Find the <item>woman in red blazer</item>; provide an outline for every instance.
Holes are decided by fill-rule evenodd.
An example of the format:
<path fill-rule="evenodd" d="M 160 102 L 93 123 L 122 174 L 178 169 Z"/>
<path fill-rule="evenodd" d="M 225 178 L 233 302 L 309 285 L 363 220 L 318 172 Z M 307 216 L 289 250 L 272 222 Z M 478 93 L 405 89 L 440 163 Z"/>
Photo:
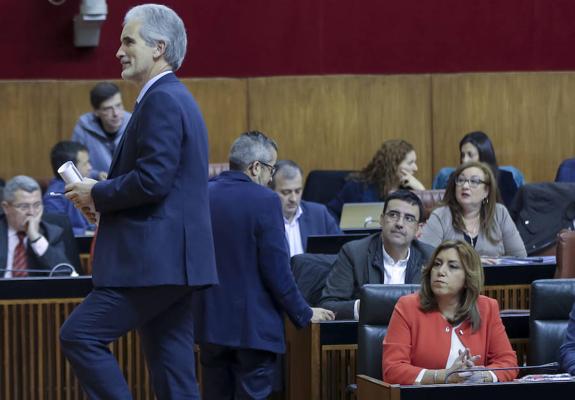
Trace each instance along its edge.
<path fill-rule="evenodd" d="M 445 382 L 446 376 L 452 371 L 470 368 L 469 372 L 452 374 L 448 379 L 449 383 L 468 381 L 478 382 L 509 381 L 516 377 L 517 370 L 485 372 L 472 372 L 473 366 L 484 366 L 488 368 L 517 367 L 517 358 L 511 346 L 499 314 L 499 308 L 496 300 L 480 295 L 483 284 L 483 270 L 479 256 L 471 246 L 462 241 L 447 241 L 439 245 L 427 266 L 422 271 L 421 292 L 400 298 L 395 307 L 383 344 L 383 378 L 385 382 L 396 384 L 436 384 Z"/>

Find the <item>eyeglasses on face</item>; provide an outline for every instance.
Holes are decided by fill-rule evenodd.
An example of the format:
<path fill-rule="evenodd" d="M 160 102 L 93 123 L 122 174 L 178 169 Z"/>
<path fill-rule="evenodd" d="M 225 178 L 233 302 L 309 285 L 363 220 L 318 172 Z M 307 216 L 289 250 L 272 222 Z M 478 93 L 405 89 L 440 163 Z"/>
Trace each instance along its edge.
<path fill-rule="evenodd" d="M 274 175 L 276 171 L 276 167 L 269 164 L 265 162 L 258 160 L 259 163 L 266 167 L 270 169 L 270 173 L 272 176 Z"/>
<path fill-rule="evenodd" d="M 459 186 L 464 186 L 467 182 L 471 188 L 476 188 L 481 184 L 486 184 L 486 182 L 482 180 L 477 177 L 466 178 L 459 176 L 455 181 L 456 185 Z"/>
<path fill-rule="evenodd" d="M 22 212 L 27 212 L 31 210 L 37 211 L 38 210 L 43 206 L 42 202 L 36 202 L 34 203 L 24 203 L 12 204 L 12 207 Z"/>
<path fill-rule="evenodd" d="M 413 215 L 409 214 L 401 214 L 400 212 L 393 210 L 389 210 L 391 211 L 387 211 L 384 215 L 387 219 L 394 222 L 399 222 L 403 215 L 403 219 L 404 223 L 411 225 L 418 223 L 418 222 L 417 218 Z"/>

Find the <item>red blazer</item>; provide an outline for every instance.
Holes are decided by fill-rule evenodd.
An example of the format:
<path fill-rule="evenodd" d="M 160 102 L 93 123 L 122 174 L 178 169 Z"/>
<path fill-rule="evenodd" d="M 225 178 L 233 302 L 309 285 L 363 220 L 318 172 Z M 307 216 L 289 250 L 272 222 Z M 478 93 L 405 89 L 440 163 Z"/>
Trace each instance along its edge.
<path fill-rule="evenodd" d="M 401 297 L 395 307 L 383 344 L 383 381 L 394 384 L 414 384 L 416 378 L 422 369 L 444 369 L 450 352 L 452 327 L 441 315 L 438 311 L 424 312 L 420 309 L 419 293 Z M 479 296 L 477 303 L 481 319 L 480 329 L 472 334 L 470 321 L 465 321 L 455 331 L 464 346 L 469 348 L 472 355 L 481 355 L 477 364 L 492 368 L 517 366 L 516 354 L 512 349 L 499 314 L 499 308 L 496 300 L 483 296 Z M 511 381 L 517 376 L 517 371 L 494 371 L 500 381 Z"/>

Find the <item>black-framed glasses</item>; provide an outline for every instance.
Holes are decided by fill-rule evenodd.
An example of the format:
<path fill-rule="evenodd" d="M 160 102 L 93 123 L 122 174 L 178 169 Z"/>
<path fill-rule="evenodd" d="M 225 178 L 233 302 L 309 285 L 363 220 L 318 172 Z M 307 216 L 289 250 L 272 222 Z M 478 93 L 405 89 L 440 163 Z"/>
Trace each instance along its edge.
<path fill-rule="evenodd" d="M 486 184 L 486 182 L 482 180 L 477 177 L 466 178 L 462 177 L 458 177 L 455 181 L 456 185 L 459 186 L 464 186 L 465 183 L 468 183 L 471 188 L 476 188 L 481 184 Z"/>
<path fill-rule="evenodd" d="M 274 175 L 276 171 L 276 167 L 269 164 L 265 162 L 258 160 L 257 160 L 259 163 L 270 169 L 270 173 L 272 176 Z"/>
<path fill-rule="evenodd" d="M 401 214 L 400 212 L 393 210 L 389 210 L 391 211 L 387 211 L 384 215 L 387 219 L 393 222 L 399 222 L 403 215 L 403 219 L 404 223 L 411 225 L 418 223 L 418 219 L 413 215 L 409 214 Z"/>
<path fill-rule="evenodd" d="M 31 210 L 36 211 L 40 209 L 43 205 L 43 203 L 41 202 L 36 202 L 31 204 L 29 203 L 25 203 L 11 204 L 12 206 L 22 212 L 27 212 Z"/>

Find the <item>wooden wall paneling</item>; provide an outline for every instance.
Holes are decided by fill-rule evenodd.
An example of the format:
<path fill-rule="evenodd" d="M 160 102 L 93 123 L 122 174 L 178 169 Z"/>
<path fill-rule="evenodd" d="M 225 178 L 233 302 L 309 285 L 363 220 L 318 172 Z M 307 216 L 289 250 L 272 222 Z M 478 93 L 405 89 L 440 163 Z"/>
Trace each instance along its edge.
<path fill-rule="evenodd" d="M 50 175 L 49 155 L 46 150 L 53 142 L 53 138 L 59 130 L 58 96 L 59 86 L 57 81 L 0 81 L 0 96 L 1 102 L 0 113 L 2 145 L 0 147 L 0 177 L 7 179 L 15 175 L 23 174 L 34 176 L 43 176 Z"/>
<path fill-rule="evenodd" d="M 247 115 L 247 83 L 245 79 L 222 79 L 183 79 L 183 81 L 195 97 L 203 114 L 208 131 L 210 154 L 209 158 L 211 163 L 227 162 L 229 150 L 233 140 L 248 128 Z"/>
<path fill-rule="evenodd" d="M 432 75 L 433 137 L 434 142 L 433 165 L 434 173 L 444 166 L 456 165 L 459 159 L 458 142 L 465 133 L 475 130 L 484 130 L 490 137 L 494 143 L 499 163 L 503 165 L 514 165 L 522 171 L 528 181 L 532 182 L 553 180 L 558 166 L 562 159 L 575 156 L 575 120 L 573 112 L 575 108 L 575 72 L 541 72 L 537 73 L 500 73 Z"/>
<path fill-rule="evenodd" d="M 359 169 L 366 165 L 383 141 L 394 138 L 402 138 L 414 144 L 418 155 L 419 177 L 427 187 L 431 182 L 431 132 L 430 77 L 426 75 L 392 75 L 388 76 L 325 76 L 254 78 L 248 80 L 249 128 L 265 131 L 279 143 L 279 158 L 293 160 L 299 163 L 306 173 L 313 169 Z"/>

